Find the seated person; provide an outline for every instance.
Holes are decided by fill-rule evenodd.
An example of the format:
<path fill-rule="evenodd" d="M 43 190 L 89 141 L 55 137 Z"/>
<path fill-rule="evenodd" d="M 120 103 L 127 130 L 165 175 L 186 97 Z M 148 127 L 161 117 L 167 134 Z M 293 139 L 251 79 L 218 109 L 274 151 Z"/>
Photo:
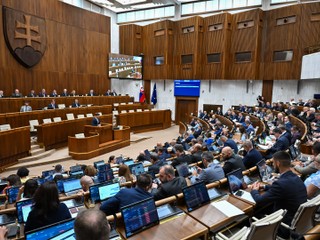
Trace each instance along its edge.
<path fill-rule="evenodd" d="M 58 97 L 57 91 L 54 89 L 50 95 L 50 97 Z"/>
<path fill-rule="evenodd" d="M 64 97 L 69 96 L 68 91 L 67 93 L 67 89 L 63 89 L 63 91 L 61 95 L 62 96 Z"/>
<path fill-rule="evenodd" d="M 52 224 L 71 218 L 71 215 L 68 208 L 64 203 L 60 203 L 59 198 L 58 190 L 56 185 L 53 181 L 49 181 L 42 184 L 37 190 L 34 196 L 34 204 L 32 209 L 28 217 L 24 228 L 25 232 Z"/>
<path fill-rule="evenodd" d="M 22 97 L 22 95 L 19 91 L 19 89 L 15 89 L 14 94 L 13 92 L 12 97 Z"/>
<path fill-rule="evenodd" d="M 164 162 L 160 160 L 159 159 L 158 155 L 155 153 L 151 153 L 150 158 L 152 165 L 148 167 L 148 171 L 151 171 L 155 173 L 153 174 L 158 174 L 160 169 L 160 167 L 164 165 Z"/>
<path fill-rule="evenodd" d="M 87 239 L 104 240 L 109 239 L 109 235 L 110 231 L 109 224 L 105 214 L 102 212 L 98 210 L 94 209 L 89 209 L 91 210 L 86 210 L 79 213 L 76 218 L 74 223 L 75 239 L 80 240 L 89 240 Z"/>
<path fill-rule="evenodd" d="M 29 179 L 20 187 L 16 201 L 18 201 L 26 199 L 33 198 L 34 195 L 39 186 L 37 180 L 35 179 Z"/>
<path fill-rule="evenodd" d="M 6 190 L 12 187 L 20 187 L 21 185 L 21 181 L 19 176 L 15 174 L 12 174 L 8 176 L 5 180 L 8 182 L 6 187 L 3 189 L 2 194 L 6 194 Z"/>
<path fill-rule="evenodd" d="M 314 197 L 319 190 L 320 188 L 320 154 L 319 154 L 315 157 L 314 161 L 314 165 L 318 170 L 317 172 L 312 174 L 306 179 L 304 183 L 307 189 L 307 194 L 308 198 L 310 198 Z"/>
<path fill-rule="evenodd" d="M 107 215 L 111 215 L 116 213 L 120 211 L 121 207 L 123 207 L 136 202 L 152 197 L 151 193 L 147 192 L 151 189 L 152 185 L 152 179 L 150 175 L 143 173 L 138 176 L 137 182 L 135 188 L 124 188 L 119 191 L 116 195 L 110 198 L 101 204 L 100 209 L 102 211 Z"/>
<path fill-rule="evenodd" d="M 36 97 L 37 96 L 34 90 L 31 90 L 29 94 L 28 93 L 28 97 Z"/>
<path fill-rule="evenodd" d="M 192 157 L 190 155 L 186 155 L 184 151 L 183 146 L 181 144 L 177 144 L 173 147 L 175 148 L 177 158 L 176 158 L 173 160 L 171 165 L 174 167 L 182 163 L 187 163 L 188 165 L 192 163 Z"/>
<path fill-rule="evenodd" d="M 21 183 L 23 184 L 29 179 L 28 175 L 29 177 L 29 170 L 25 167 L 21 167 L 17 170 L 17 174 L 20 178 Z"/>
<path fill-rule="evenodd" d="M 46 90 L 44 89 L 42 89 L 40 93 L 37 95 L 40 97 L 47 97 Z"/>
<path fill-rule="evenodd" d="M 263 185 L 257 182 L 247 188 L 251 189 L 251 194 L 256 202 L 257 206 L 263 206 L 267 204 L 273 204 L 272 209 L 267 209 L 271 212 L 265 212 L 268 210 L 265 210 L 264 214 L 269 214 L 276 211 L 280 209 L 286 209 L 287 212 L 283 219 L 284 223 L 290 226 L 293 218 L 297 210 L 301 204 L 307 201 L 307 193 L 306 188 L 301 179 L 295 174 L 290 170 L 290 161 L 291 163 L 290 155 L 284 151 L 279 151 L 273 155 L 273 165 L 275 170 L 281 174 L 279 179 L 271 184 L 273 185 Z M 283 238 L 288 238 L 290 233 L 285 228 L 280 226 L 278 231 L 278 235 Z M 260 189 L 264 189 L 265 193 L 260 195 L 259 191 Z"/>
<path fill-rule="evenodd" d="M 64 178 L 68 178 L 68 174 L 65 173 L 63 168 L 61 164 L 57 164 L 56 166 L 55 164 L 54 171 L 55 171 L 52 177 L 53 177 L 54 181 L 60 180 Z"/>
<path fill-rule="evenodd" d="M 175 173 L 174 168 L 170 165 L 165 165 L 160 168 L 159 174 L 159 178 L 161 182 L 161 185 L 156 189 L 154 188 L 156 184 L 154 184 L 153 188 L 152 193 L 154 196 L 155 201 L 168 197 L 175 195 L 182 192 L 182 188 L 186 187 L 187 185 L 186 180 L 182 177 L 175 177 Z"/>
<path fill-rule="evenodd" d="M 96 94 L 95 94 L 93 89 L 91 89 L 88 94 L 88 96 L 96 96 Z"/>
<path fill-rule="evenodd" d="M 4 95 L 4 91 L 2 90 L 0 90 L 0 98 L 4 98 L 5 96 Z"/>
<path fill-rule="evenodd" d="M 273 131 L 274 136 L 276 137 L 276 141 L 271 148 L 267 150 L 267 152 L 266 159 L 270 159 L 274 153 L 278 152 L 279 151 L 283 151 L 287 150 L 290 144 L 288 138 L 284 135 L 282 133 L 280 129 L 279 128 L 275 128 Z"/>
<path fill-rule="evenodd" d="M 246 169 L 243 162 L 241 157 L 238 155 L 234 154 L 233 150 L 229 147 L 224 147 L 221 152 L 222 157 L 224 161 L 223 168 L 225 174 L 227 174 L 239 168 L 244 171 Z"/>
<path fill-rule="evenodd" d="M 91 125 L 94 126 L 101 126 L 101 123 L 99 118 L 99 114 L 97 113 L 95 113 L 95 115 L 92 120 Z"/>
<path fill-rule="evenodd" d="M 225 177 L 224 171 L 220 165 L 221 164 L 213 163 L 213 156 L 211 152 L 204 152 L 202 155 L 202 159 L 203 165 L 206 169 L 202 169 L 198 167 L 197 171 L 194 171 L 191 180 L 192 184 L 193 184 L 199 181 L 204 181 L 205 184 L 211 183 L 215 181 L 217 181 Z"/>
<path fill-rule="evenodd" d="M 126 182 L 130 182 L 131 180 L 131 182 L 136 181 L 136 176 L 132 174 L 131 174 L 130 170 L 128 166 L 124 164 L 123 164 L 121 165 L 120 166 L 118 172 L 119 179 L 119 183 L 121 184 Z"/>
<path fill-rule="evenodd" d="M 50 104 L 49 104 L 47 108 L 50 109 L 57 109 L 58 107 L 56 104 L 54 99 L 52 99 Z"/>
<path fill-rule="evenodd" d="M 114 155 L 111 155 L 108 160 L 108 164 L 109 163 L 111 168 L 119 165 L 116 163 L 116 159 Z"/>
<path fill-rule="evenodd" d="M 252 143 L 250 140 L 246 140 L 243 144 L 243 147 L 246 152 L 246 154 L 243 159 L 243 162 L 246 168 L 248 169 L 256 166 L 257 163 L 263 159 L 263 157 L 259 151 L 254 148 L 253 147 Z"/>
<path fill-rule="evenodd" d="M 77 96 L 76 93 L 76 91 L 74 90 L 72 90 L 70 96 Z"/>
<path fill-rule="evenodd" d="M 236 154 L 238 153 L 238 149 L 237 145 L 234 140 L 230 139 L 227 139 L 229 138 L 223 135 L 220 138 L 220 139 L 223 143 L 223 147 L 227 147 L 228 146 L 233 149 L 234 153 Z"/>
<path fill-rule="evenodd" d="M 82 196 L 84 196 L 84 204 L 86 208 L 93 208 L 95 206 L 94 203 L 91 202 L 91 199 L 89 194 L 84 194 L 86 193 L 90 192 L 89 191 L 90 186 L 94 185 L 94 181 L 93 181 L 92 177 L 85 175 L 81 177 L 80 182 L 82 188 L 77 194 L 77 195 Z"/>
<path fill-rule="evenodd" d="M 31 112 L 32 111 L 32 107 L 29 105 L 29 101 L 25 101 L 23 106 L 21 106 L 20 111 L 21 112 Z"/>
<path fill-rule="evenodd" d="M 72 108 L 77 108 L 81 106 L 78 100 L 79 99 L 75 99 L 73 103 L 72 104 Z"/>

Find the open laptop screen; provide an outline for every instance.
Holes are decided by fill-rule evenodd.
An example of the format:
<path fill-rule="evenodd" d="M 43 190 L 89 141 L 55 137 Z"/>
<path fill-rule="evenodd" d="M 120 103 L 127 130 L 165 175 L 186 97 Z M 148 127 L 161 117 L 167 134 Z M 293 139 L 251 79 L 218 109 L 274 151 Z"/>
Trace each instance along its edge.
<path fill-rule="evenodd" d="M 28 199 L 26 200 L 18 201 L 16 204 L 16 208 L 18 223 L 25 223 L 27 220 L 29 214 L 32 208 L 33 201 L 32 199 Z"/>
<path fill-rule="evenodd" d="M 104 160 L 99 160 L 101 161 L 94 162 L 94 166 L 97 170 L 98 168 L 98 166 L 105 164 Z"/>
<path fill-rule="evenodd" d="M 105 183 L 94 185 L 89 188 L 91 200 L 94 202 L 103 201 L 113 196 L 119 192 L 120 191 L 120 187 L 119 183 L 116 183 L 108 182 L 106 183 Z"/>
<path fill-rule="evenodd" d="M 124 164 L 128 166 L 132 165 L 133 163 L 134 165 L 134 160 L 132 159 L 127 159 L 129 160 L 124 160 L 123 163 Z"/>
<path fill-rule="evenodd" d="M 135 234 L 153 226 L 159 224 L 159 219 L 156 206 L 153 198 L 148 198 L 148 199 L 126 206 L 122 208 L 121 207 L 121 211 L 124 223 L 126 236 L 127 238 Z"/>
<path fill-rule="evenodd" d="M 210 202 L 210 200 L 207 189 L 204 183 L 205 182 L 199 182 L 195 184 L 184 188 L 182 190 L 187 208 L 187 209 L 189 212 L 194 210 L 195 209 L 200 207 L 209 202 Z"/>
<path fill-rule="evenodd" d="M 76 219 L 69 219 L 64 221 L 51 225 L 28 232 L 25 235 L 26 240 L 45 240 L 53 238 L 70 230 L 74 228 L 74 220 Z"/>
<path fill-rule="evenodd" d="M 65 193 L 66 193 L 80 189 L 81 189 L 80 179 L 70 179 L 72 180 L 63 181 L 63 188 Z"/>
<path fill-rule="evenodd" d="M 103 183 L 104 182 L 113 180 L 114 178 L 113 170 L 111 169 L 106 170 L 108 171 L 98 171 L 97 175 L 98 181 L 99 183 Z"/>
<path fill-rule="evenodd" d="M 11 204 L 15 202 L 16 202 L 17 196 L 18 196 L 19 188 L 20 187 L 10 187 L 12 188 L 8 188 L 6 191 L 8 198 L 8 203 Z"/>
<path fill-rule="evenodd" d="M 130 172 L 134 175 L 136 176 L 140 175 L 140 174 L 145 172 L 144 168 L 143 163 L 134 163 L 136 164 L 129 165 Z"/>
<path fill-rule="evenodd" d="M 233 171 L 227 174 L 227 178 L 230 192 L 233 194 L 237 195 L 238 190 L 242 189 L 246 189 L 247 187 L 247 186 L 243 178 L 242 170 L 240 168 L 238 169 Z"/>
<path fill-rule="evenodd" d="M 49 176 L 54 174 L 56 172 L 53 170 L 47 170 L 42 172 L 42 177 L 45 178 Z"/>
<path fill-rule="evenodd" d="M 271 167 L 266 164 L 265 160 L 262 160 L 257 163 L 258 173 L 259 171 L 259 176 L 262 182 L 268 182 L 272 177 L 272 173 L 273 171 Z"/>

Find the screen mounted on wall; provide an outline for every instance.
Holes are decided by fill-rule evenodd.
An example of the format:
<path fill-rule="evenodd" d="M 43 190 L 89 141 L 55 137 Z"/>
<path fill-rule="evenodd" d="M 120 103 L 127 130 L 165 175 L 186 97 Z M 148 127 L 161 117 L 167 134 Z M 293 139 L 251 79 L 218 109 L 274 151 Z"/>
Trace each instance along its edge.
<path fill-rule="evenodd" d="M 174 96 L 178 96 L 195 97 L 199 97 L 200 95 L 200 80 L 175 80 L 174 83 Z"/>
<path fill-rule="evenodd" d="M 141 56 L 135 56 L 119 54 L 110 53 L 109 56 L 109 70 L 108 68 L 110 78 L 132 79 L 143 79 L 142 69 L 143 67 L 143 62 L 142 64 L 143 57 Z"/>

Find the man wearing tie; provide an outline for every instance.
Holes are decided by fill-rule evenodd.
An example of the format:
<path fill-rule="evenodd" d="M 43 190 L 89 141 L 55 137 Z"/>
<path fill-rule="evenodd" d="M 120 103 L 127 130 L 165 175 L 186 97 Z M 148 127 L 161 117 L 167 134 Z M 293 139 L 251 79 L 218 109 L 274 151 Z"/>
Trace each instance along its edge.
<path fill-rule="evenodd" d="M 94 90 L 92 88 L 89 92 L 88 96 L 95 96 Z"/>
<path fill-rule="evenodd" d="M 80 105 L 78 99 L 75 99 L 74 103 L 72 104 L 72 108 L 76 108 L 80 107 Z"/>
<path fill-rule="evenodd" d="M 55 105 L 55 101 L 56 100 L 52 99 L 50 104 L 49 104 L 47 108 L 50 109 L 54 109 L 58 108 L 56 104 Z"/>
<path fill-rule="evenodd" d="M 20 111 L 21 112 L 31 112 L 32 111 L 32 107 L 30 105 L 29 107 L 29 102 L 27 101 L 26 100 L 23 106 L 21 106 Z"/>
<path fill-rule="evenodd" d="M 92 120 L 92 126 L 101 126 L 101 123 L 98 117 L 100 115 L 97 113 L 95 113 L 95 115 Z"/>

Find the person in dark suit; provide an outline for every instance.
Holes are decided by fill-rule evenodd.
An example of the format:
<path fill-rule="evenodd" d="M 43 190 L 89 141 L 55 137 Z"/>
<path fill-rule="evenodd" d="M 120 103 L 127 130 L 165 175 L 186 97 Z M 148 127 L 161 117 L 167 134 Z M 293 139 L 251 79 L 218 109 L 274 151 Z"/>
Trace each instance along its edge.
<path fill-rule="evenodd" d="M 230 139 L 227 139 L 229 138 L 223 135 L 220 138 L 220 139 L 223 143 L 223 147 L 227 147 L 228 146 L 233 149 L 234 153 L 236 154 L 238 153 L 238 149 L 237 145 L 234 140 Z"/>
<path fill-rule="evenodd" d="M 57 91 L 54 89 L 50 95 L 50 97 L 58 97 Z"/>
<path fill-rule="evenodd" d="M 22 95 L 19 90 L 20 89 L 14 89 L 16 90 L 12 93 L 12 97 L 18 98 L 23 96 Z"/>
<path fill-rule="evenodd" d="M 50 109 L 55 109 L 59 107 L 55 104 L 55 99 L 52 99 L 50 104 L 49 104 L 47 108 Z"/>
<path fill-rule="evenodd" d="M 72 108 L 77 108 L 81 106 L 78 100 L 79 99 L 75 99 L 73 103 L 72 104 Z"/>
<path fill-rule="evenodd" d="M 164 162 L 160 160 L 157 154 L 155 153 L 151 153 L 150 158 L 150 162 L 151 160 L 152 165 L 148 167 L 148 171 L 151 171 L 155 173 L 153 174 L 158 174 L 160 169 L 160 167 L 164 165 Z"/>
<path fill-rule="evenodd" d="M 244 150 L 248 153 L 244 156 L 243 161 L 243 162 L 246 168 L 248 169 L 256 166 L 257 163 L 263 159 L 263 157 L 259 151 L 254 148 L 253 147 L 252 143 L 250 140 L 246 140 L 243 144 L 243 146 Z"/>
<path fill-rule="evenodd" d="M 280 209 L 286 209 L 287 212 L 283 219 L 284 223 L 290 226 L 293 218 L 297 210 L 301 204 L 307 201 L 307 191 L 305 186 L 303 182 L 300 177 L 299 177 L 290 170 L 291 164 L 290 155 L 284 151 L 279 151 L 273 155 L 273 165 L 276 171 L 279 171 L 281 177 L 271 185 L 263 185 L 260 183 L 255 183 L 248 188 L 251 189 L 251 194 L 255 201 L 258 206 L 263 206 L 267 204 L 273 204 L 272 209 L 269 210 L 272 212 L 274 212 Z M 289 231 L 280 226 L 278 232 L 279 236 L 283 238 L 289 238 Z M 265 193 L 260 195 L 259 191 L 260 189 L 264 189 Z"/>
<path fill-rule="evenodd" d="M 118 95 L 115 90 L 114 88 L 112 92 L 111 91 L 111 96 L 117 96 Z"/>
<path fill-rule="evenodd" d="M 183 146 L 180 144 L 176 144 L 174 147 L 176 152 L 177 158 L 176 158 L 173 160 L 171 165 L 174 167 L 175 167 L 180 164 L 183 163 L 191 164 L 192 162 L 192 157 L 189 155 L 187 155 L 185 154 Z"/>
<path fill-rule="evenodd" d="M 99 118 L 98 117 L 99 115 L 100 114 L 96 113 L 92 120 L 91 125 L 94 126 L 101 126 L 101 123 Z"/>
<path fill-rule="evenodd" d="M 227 174 L 239 168 L 244 171 L 246 169 L 243 162 L 241 157 L 238 155 L 234 154 L 233 150 L 228 146 L 229 147 L 224 147 L 221 152 L 222 157 L 225 162 L 224 161 L 223 169 L 225 173 L 226 174 Z"/>
<path fill-rule="evenodd" d="M 41 97 L 47 97 L 46 90 L 44 89 L 42 89 L 38 96 Z"/>
<path fill-rule="evenodd" d="M 290 146 L 288 138 L 284 135 L 282 133 L 280 129 L 279 128 L 275 128 L 273 131 L 274 136 L 276 137 L 276 141 L 273 146 L 269 149 L 268 149 L 266 157 L 267 159 L 272 158 L 272 155 L 277 152 L 279 151 L 283 151 L 289 148 L 289 144 Z"/>
<path fill-rule="evenodd" d="M 165 165 L 160 168 L 159 174 L 159 178 L 161 182 L 161 185 L 156 189 L 153 188 L 152 194 L 154 195 L 154 200 L 159 200 L 182 192 L 182 188 L 186 187 L 187 185 L 185 178 L 181 177 L 175 177 L 175 175 L 174 168 L 170 165 Z"/>
<path fill-rule="evenodd" d="M 36 97 L 38 95 L 36 95 L 34 90 L 31 90 L 29 94 L 28 93 L 28 97 Z"/>
<path fill-rule="evenodd" d="M 112 96 L 112 93 L 110 89 L 109 88 L 105 94 L 105 96 Z"/>
<path fill-rule="evenodd" d="M 93 89 L 91 89 L 88 94 L 88 96 L 96 96 L 96 94 L 95 94 Z"/>
<path fill-rule="evenodd" d="M 68 91 L 67 93 L 67 89 L 63 89 L 63 91 L 61 95 L 61 96 L 65 97 L 69 96 Z"/>
<path fill-rule="evenodd" d="M 152 197 L 151 193 L 147 192 L 151 189 L 152 185 L 152 179 L 150 175 L 143 173 L 138 176 L 136 185 L 138 185 L 134 188 L 126 188 L 122 189 L 114 196 L 110 198 L 106 201 L 100 206 L 100 210 L 104 212 L 107 216 L 110 215 L 114 214 L 120 211 L 120 208 L 139 201 Z"/>

